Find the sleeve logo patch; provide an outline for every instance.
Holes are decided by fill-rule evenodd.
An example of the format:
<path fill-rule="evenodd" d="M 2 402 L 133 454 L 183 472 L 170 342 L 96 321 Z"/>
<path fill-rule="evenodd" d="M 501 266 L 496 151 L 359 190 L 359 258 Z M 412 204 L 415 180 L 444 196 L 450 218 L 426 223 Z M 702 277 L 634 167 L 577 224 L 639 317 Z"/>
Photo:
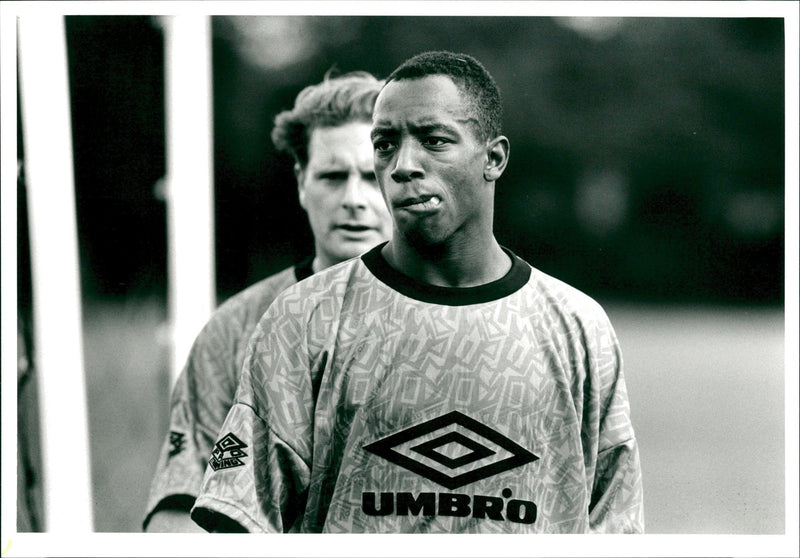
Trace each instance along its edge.
<path fill-rule="evenodd" d="M 175 431 L 170 431 L 170 435 L 169 440 L 170 445 L 169 458 L 171 458 L 179 454 L 185 449 L 186 441 L 184 433 Z"/>
<path fill-rule="evenodd" d="M 242 449 L 249 447 L 232 433 L 228 433 L 217 442 L 215 444 L 209 464 L 214 471 L 236 467 L 245 465 L 241 458 L 246 457 L 247 453 Z"/>

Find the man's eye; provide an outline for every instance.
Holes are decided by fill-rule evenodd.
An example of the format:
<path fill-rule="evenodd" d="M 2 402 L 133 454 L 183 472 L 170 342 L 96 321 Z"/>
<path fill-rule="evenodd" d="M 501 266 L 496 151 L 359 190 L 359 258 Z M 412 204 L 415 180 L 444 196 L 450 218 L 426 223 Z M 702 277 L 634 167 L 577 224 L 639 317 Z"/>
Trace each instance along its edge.
<path fill-rule="evenodd" d="M 384 140 L 380 140 L 373 143 L 374 150 L 380 152 L 385 152 L 391 149 L 392 145 L 391 142 Z"/>
<path fill-rule="evenodd" d="M 426 137 L 421 140 L 422 144 L 427 146 L 436 147 L 444 145 L 448 141 L 444 138 L 438 137 Z"/>
<path fill-rule="evenodd" d="M 320 174 L 319 178 L 323 180 L 334 181 L 342 181 L 347 179 L 349 173 L 343 172 L 330 171 L 332 172 L 325 172 Z"/>

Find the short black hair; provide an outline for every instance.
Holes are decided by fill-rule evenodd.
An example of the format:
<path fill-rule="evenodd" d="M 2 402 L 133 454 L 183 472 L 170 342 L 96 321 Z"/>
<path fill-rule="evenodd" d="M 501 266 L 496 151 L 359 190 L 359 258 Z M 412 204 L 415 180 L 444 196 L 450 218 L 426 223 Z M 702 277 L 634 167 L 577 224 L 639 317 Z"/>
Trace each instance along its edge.
<path fill-rule="evenodd" d="M 383 83 L 368 72 L 354 71 L 331 78 L 329 71 L 325 76 L 322 82 L 305 87 L 297 96 L 293 108 L 282 112 L 275 117 L 271 138 L 277 149 L 291 154 L 299 165 L 304 168 L 308 162 L 308 146 L 311 134 L 315 128 L 340 126 L 355 121 L 371 122 L 373 107 Z"/>
<path fill-rule="evenodd" d="M 502 122 L 502 107 L 500 91 L 493 77 L 479 61 L 467 54 L 444 51 L 429 51 L 417 55 L 405 61 L 387 77 L 386 82 L 407 79 L 416 79 L 434 75 L 442 75 L 450 77 L 466 98 L 467 103 L 478 123 L 478 136 L 485 141 L 501 134 Z"/>

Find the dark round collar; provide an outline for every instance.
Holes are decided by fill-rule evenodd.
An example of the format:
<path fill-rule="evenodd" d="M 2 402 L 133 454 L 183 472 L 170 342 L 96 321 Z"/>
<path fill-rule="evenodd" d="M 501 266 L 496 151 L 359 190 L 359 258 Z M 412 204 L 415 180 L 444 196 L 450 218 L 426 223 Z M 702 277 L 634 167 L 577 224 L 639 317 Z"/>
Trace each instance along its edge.
<path fill-rule="evenodd" d="M 494 301 L 514 293 L 527 283 L 530 277 L 531 267 L 504 246 L 503 250 L 511 257 L 512 265 L 507 274 L 493 282 L 471 287 L 442 287 L 421 282 L 402 273 L 388 264 L 381 251 L 386 244 L 386 241 L 361 256 L 362 260 L 370 272 L 378 279 L 391 288 L 408 297 L 427 303 L 454 306 L 471 305 Z"/>

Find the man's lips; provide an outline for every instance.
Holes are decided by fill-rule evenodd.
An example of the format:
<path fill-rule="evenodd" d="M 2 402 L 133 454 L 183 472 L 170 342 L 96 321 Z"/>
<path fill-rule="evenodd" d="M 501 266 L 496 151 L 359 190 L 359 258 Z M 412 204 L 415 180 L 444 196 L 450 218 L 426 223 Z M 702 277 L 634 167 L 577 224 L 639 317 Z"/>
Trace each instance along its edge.
<path fill-rule="evenodd" d="M 340 229 L 349 232 L 356 233 L 369 231 L 375 229 L 373 227 L 358 223 L 337 223 L 332 227 L 335 229 Z"/>
<path fill-rule="evenodd" d="M 394 204 L 396 208 L 433 208 L 438 207 L 441 203 L 441 197 L 431 194 L 425 194 L 418 196 L 405 198 Z"/>

